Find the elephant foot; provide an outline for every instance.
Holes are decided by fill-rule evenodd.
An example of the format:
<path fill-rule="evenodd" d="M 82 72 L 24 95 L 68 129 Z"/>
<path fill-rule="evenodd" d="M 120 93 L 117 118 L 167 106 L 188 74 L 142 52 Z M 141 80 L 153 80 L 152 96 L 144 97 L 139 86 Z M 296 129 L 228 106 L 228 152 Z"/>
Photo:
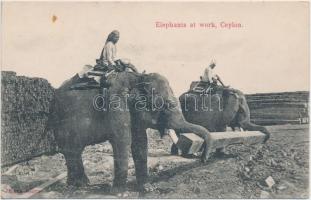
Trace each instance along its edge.
<path fill-rule="evenodd" d="M 196 158 L 196 155 L 192 154 L 182 154 L 181 156 L 184 158 L 191 159 Z"/>
<path fill-rule="evenodd" d="M 228 158 L 232 158 L 237 157 L 232 154 L 227 154 L 224 152 L 215 152 L 214 156 L 217 158 L 222 158 L 223 159 Z"/>
<path fill-rule="evenodd" d="M 270 136 L 270 134 L 265 133 L 266 135 L 264 140 L 263 143 L 264 144 L 269 140 Z"/>
<path fill-rule="evenodd" d="M 111 194 L 114 195 L 115 195 L 120 198 L 127 198 L 129 196 L 129 192 L 126 191 L 126 186 L 121 186 L 123 187 L 119 186 L 113 186 L 110 191 Z"/>
<path fill-rule="evenodd" d="M 88 186 L 90 182 L 89 181 L 89 180 L 86 175 L 80 178 L 70 178 L 70 176 L 67 180 L 67 184 L 71 186 L 79 187 L 83 187 Z"/>
<path fill-rule="evenodd" d="M 233 154 L 224 153 L 226 152 L 222 149 L 217 150 L 219 149 L 217 149 L 214 155 L 216 158 L 227 159 L 232 158 L 236 158 L 237 156 Z"/>
<path fill-rule="evenodd" d="M 203 164 L 207 163 L 207 161 L 208 159 L 204 157 L 201 157 L 201 161 Z"/>
<path fill-rule="evenodd" d="M 149 183 L 144 183 L 146 184 L 137 185 L 137 189 L 139 193 L 139 198 L 144 198 L 147 193 L 155 191 L 156 188 L 151 184 Z"/>
<path fill-rule="evenodd" d="M 203 163 L 207 163 L 207 159 L 208 160 L 210 155 L 211 149 L 208 148 L 206 144 L 205 144 L 201 147 L 203 147 L 203 151 L 201 155 L 201 162 Z"/>
<path fill-rule="evenodd" d="M 214 154 L 216 158 L 223 158 L 227 155 L 223 152 L 217 152 Z"/>
<path fill-rule="evenodd" d="M 138 186 L 138 191 L 143 194 L 146 193 L 153 192 L 155 189 L 153 185 L 149 183 L 146 183 Z"/>
<path fill-rule="evenodd" d="M 117 196 L 119 198 L 128 198 L 129 196 L 129 192 L 121 192 L 123 193 L 118 193 Z"/>
<path fill-rule="evenodd" d="M 216 156 L 214 157 L 221 158 L 225 157 L 226 153 L 225 155 L 225 149 L 223 148 L 219 148 L 217 149 L 216 150 L 216 151 L 214 155 Z"/>

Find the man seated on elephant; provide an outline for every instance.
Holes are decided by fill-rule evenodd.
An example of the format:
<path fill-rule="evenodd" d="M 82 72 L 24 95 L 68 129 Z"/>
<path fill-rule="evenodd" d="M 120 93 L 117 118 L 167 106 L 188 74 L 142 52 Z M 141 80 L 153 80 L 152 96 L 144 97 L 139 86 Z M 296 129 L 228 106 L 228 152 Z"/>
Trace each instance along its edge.
<path fill-rule="evenodd" d="M 213 60 L 207 68 L 205 68 L 203 76 L 201 77 L 201 81 L 211 83 L 209 84 L 213 83 L 217 83 L 217 79 L 215 74 L 214 73 L 214 69 L 216 65 L 216 64 Z"/>
<path fill-rule="evenodd" d="M 109 34 L 107 38 L 104 46 L 101 52 L 100 58 L 96 60 L 96 62 L 97 64 L 107 68 L 109 71 L 114 69 L 116 65 L 116 52 L 117 54 L 116 43 L 118 42 L 119 38 L 119 33 L 116 29 Z"/>
<path fill-rule="evenodd" d="M 119 72 L 124 71 L 130 69 L 134 72 L 139 73 L 135 66 L 131 64 L 129 60 L 125 59 L 117 59 L 116 52 L 117 54 L 116 44 L 118 41 L 120 36 L 119 31 L 115 30 L 109 34 L 107 38 L 99 59 L 96 59 L 96 64 L 94 67 L 90 65 L 86 65 L 83 69 L 79 74 L 80 80 L 76 84 L 71 87 L 71 89 L 82 89 L 97 88 L 101 86 L 105 85 L 105 81 L 107 76 L 113 72 Z"/>
<path fill-rule="evenodd" d="M 119 31 L 115 30 L 109 34 L 107 38 L 104 46 L 99 59 L 96 60 L 97 65 L 94 67 L 98 69 L 102 68 L 105 71 L 109 72 L 113 70 L 118 71 L 122 71 L 126 69 L 124 68 L 129 68 L 133 70 L 134 72 L 138 72 L 135 66 L 131 64 L 128 60 L 121 59 L 117 59 L 117 52 L 116 43 L 118 42 L 120 35 Z"/>
<path fill-rule="evenodd" d="M 217 83 L 220 82 L 222 86 L 226 87 L 228 87 L 224 85 L 222 81 L 218 75 L 214 73 L 214 69 L 216 65 L 215 61 L 212 60 L 211 64 L 204 70 L 204 73 L 202 77 L 201 76 L 201 81 L 204 82 L 206 82 L 213 87 L 217 86 Z"/>

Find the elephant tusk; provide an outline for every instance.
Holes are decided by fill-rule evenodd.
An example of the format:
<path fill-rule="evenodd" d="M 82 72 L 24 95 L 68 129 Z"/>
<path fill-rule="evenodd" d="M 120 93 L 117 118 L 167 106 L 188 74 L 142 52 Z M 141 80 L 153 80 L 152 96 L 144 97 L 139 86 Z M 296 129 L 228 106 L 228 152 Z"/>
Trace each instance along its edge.
<path fill-rule="evenodd" d="M 171 138 L 174 144 L 177 144 L 178 140 L 178 138 L 174 130 L 172 129 L 165 129 L 165 134 L 168 134 Z"/>

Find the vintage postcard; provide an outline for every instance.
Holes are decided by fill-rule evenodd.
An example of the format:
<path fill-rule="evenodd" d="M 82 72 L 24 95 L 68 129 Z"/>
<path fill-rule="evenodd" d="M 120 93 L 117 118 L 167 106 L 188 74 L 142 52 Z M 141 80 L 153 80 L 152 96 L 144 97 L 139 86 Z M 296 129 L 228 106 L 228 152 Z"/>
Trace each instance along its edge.
<path fill-rule="evenodd" d="M 265 198 L 309 198 L 309 124 L 310 6 L 308 1 L 288 1 L 268 2 L 264 1 L 222 2 L 213 1 L 199 2 L 184 1 L 180 2 L 108 1 L 83 2 L 79 1 L 25 1 L 21 2 L 1 1 L 1 186 L 1 198 L 162 198 L 231 198 Z"/>

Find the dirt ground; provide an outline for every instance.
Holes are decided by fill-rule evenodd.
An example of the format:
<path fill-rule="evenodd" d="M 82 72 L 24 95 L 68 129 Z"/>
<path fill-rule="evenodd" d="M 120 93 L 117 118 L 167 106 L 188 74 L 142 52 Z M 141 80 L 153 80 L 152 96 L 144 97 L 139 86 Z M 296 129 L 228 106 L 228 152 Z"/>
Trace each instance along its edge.
<path fill-rule="evenodd" d="M 151 191 L 144 198 L 309 198 L 309 132 L 308 125 L 281 125 L 267 127 L 271 132 L 271 139 L 264 145 L 247 146 L 243 145 L 233 145 L 226 148 L 226 156 L 221 158 L 214 156 L 205 164 L 201 163 L 198 158 L 184 158 L 169 155 L 171 141 L 169 137 L 161 138 L 153 131 L 149 131 L 149 154 L 148 161 Z M 109 193 L 113 176 L 113 167 L 112 152 L 110 144 L 105 143 L 87 147 L 83 154 L 83 160 L 87 174 L 90 180 L 90 186 L 82 188 L 71 187 L 66 185 L 66 178 L 46 188 L 41 192 L 33 196 L 33 198 L 117 198 Z M 2 191 L 9 185 L 14 192 L 21 193 L 27 191 L 66 171 L 65 159 L 60 153 L 53 156 L 42 156 L 20 164 L 8 175 L 2 175 Z M 137 198 L 138 194 L 135 190 L 135 171 L 131 157 L 130 162 L 128 182 L 129 198 Z M 270 176 L 274 182 L 273 187 L 268 187 L 265 181 Z M 9 169 L 3 168 L 2 173 Z"/>

